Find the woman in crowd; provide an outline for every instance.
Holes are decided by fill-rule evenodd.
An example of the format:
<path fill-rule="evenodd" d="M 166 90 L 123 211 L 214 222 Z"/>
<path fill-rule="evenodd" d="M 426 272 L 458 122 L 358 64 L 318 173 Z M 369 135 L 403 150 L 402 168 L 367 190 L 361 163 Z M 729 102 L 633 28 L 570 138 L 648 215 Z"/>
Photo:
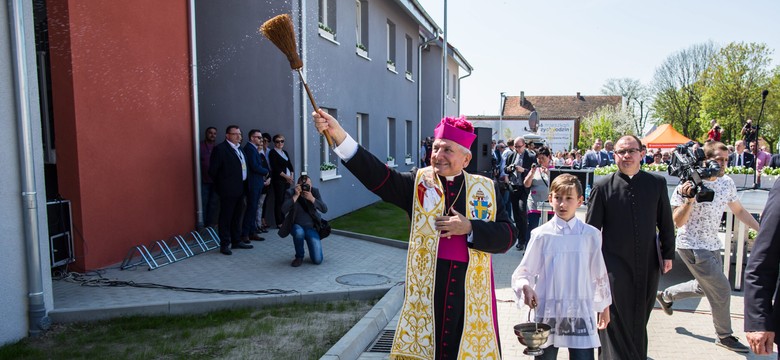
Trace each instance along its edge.
<path fill-rule="evenodd" d="M 529 224 L 526 235 L 526 239 L 530 239 L 530 232 L 539 225 L 539 221 L 542 212 L 543 204 L 548 199 L 550 181 L 549 172 L 551 157 L 551 153 L 548 147 L 544 146 L 536 150 L 536 156 L 538 165 L 532 167 L 525 178 L 523 183 L 529 194 L 527 203 L 528 209 L 528 220 Z"/>
<path fill-rule="evenodd" d="M 311 262 L 317 265 L 323 261 L 323 255 L 320 236 L 318 230 L 321 220 L 320 213 L 327 213 L 327 206 L 322 200 L 319 189 L 312 187 L 311 180 L 307 175 L 301 175 L 295 187 L 286 191 L 282 211 L 287 215 L 283 227 L 291 227 L 286 230 L 292 235 L 295 249 L 295 257 L 290 266 L 297 267 L 302 265 L 305 254 L 304 241 L 307 245 Z"/>
<path fill-rule="evenodd" d="M 283 219 L 282 206 L 285 196 L 285 192 L 294 182 L 294 170 L 290 155 L 283 149 L 285 142 L 284 135 L 278 134 L 273 137 L 274 148 L 269 153 L 269 159 L 272 172 L 271 177 L 271 181 L 274 197 L 274 209 L 275 223 L 277 227 L 281 226 Z"/>

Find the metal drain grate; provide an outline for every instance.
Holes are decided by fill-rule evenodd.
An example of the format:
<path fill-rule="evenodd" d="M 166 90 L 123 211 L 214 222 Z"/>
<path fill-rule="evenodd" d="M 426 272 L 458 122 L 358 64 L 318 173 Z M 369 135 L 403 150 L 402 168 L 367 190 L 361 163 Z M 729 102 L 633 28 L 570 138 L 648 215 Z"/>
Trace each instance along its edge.
<path fill-rule="evenodd" d="M 391 352 L 391 349 L 395 332 L 395 330 L 383 330 L 374 342 L 371 344 L 366 352 L 389 353 Z"/>

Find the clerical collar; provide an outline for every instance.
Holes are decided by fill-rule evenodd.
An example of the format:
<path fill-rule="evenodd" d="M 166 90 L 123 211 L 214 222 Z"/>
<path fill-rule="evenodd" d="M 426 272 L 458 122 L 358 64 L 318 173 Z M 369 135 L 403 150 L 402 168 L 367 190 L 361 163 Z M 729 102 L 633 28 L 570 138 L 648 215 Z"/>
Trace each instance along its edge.
<path fill-rule="evenodd" d="M 457 177 L 462 175 L 462 172 L 456 175 L 450 176 L 442 176 L 448 181 L 452 181 Z"/>

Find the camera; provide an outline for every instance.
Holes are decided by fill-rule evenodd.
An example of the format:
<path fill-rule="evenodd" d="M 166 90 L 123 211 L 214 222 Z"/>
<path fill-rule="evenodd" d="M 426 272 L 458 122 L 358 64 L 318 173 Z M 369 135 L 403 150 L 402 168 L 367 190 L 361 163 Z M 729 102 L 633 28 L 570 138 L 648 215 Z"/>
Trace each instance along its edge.
<path fill-rule="evenodd" d="M 311 190 L 311 186 L 308 184 L 301 184 L 301 190 L 304 191 L 309 192 Z"/>
<path fill-rule="evenodd" d="M 715 194 L 713 190 L 708 188 L 703 184 L 702 179 L 710 178 L 718 175 L 721 169 L 719 163 L 714 160 L 705 160 L 704 150 L 700 149 L 693 150 L 694 141 L 689 141 L 688 143 L 677 145 L 673 153 L 668 169 L 670 175 L 679 177 L 681 182 L 690 181 L 694 184 L 693 192 L 690 197 L 695 196 L 697 202 L 712 202 Z"/>

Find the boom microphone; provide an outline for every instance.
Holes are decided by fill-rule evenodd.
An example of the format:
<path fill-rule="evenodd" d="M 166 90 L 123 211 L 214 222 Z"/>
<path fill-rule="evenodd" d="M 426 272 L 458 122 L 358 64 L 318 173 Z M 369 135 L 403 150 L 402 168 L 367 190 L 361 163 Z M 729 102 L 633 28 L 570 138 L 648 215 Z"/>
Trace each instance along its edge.
<path fill-rule="evenodd" d="M 762 91 L 762 99 L 764 99 L 765 100 L 769 92 L 766 88 L 765 90 Z"/>

